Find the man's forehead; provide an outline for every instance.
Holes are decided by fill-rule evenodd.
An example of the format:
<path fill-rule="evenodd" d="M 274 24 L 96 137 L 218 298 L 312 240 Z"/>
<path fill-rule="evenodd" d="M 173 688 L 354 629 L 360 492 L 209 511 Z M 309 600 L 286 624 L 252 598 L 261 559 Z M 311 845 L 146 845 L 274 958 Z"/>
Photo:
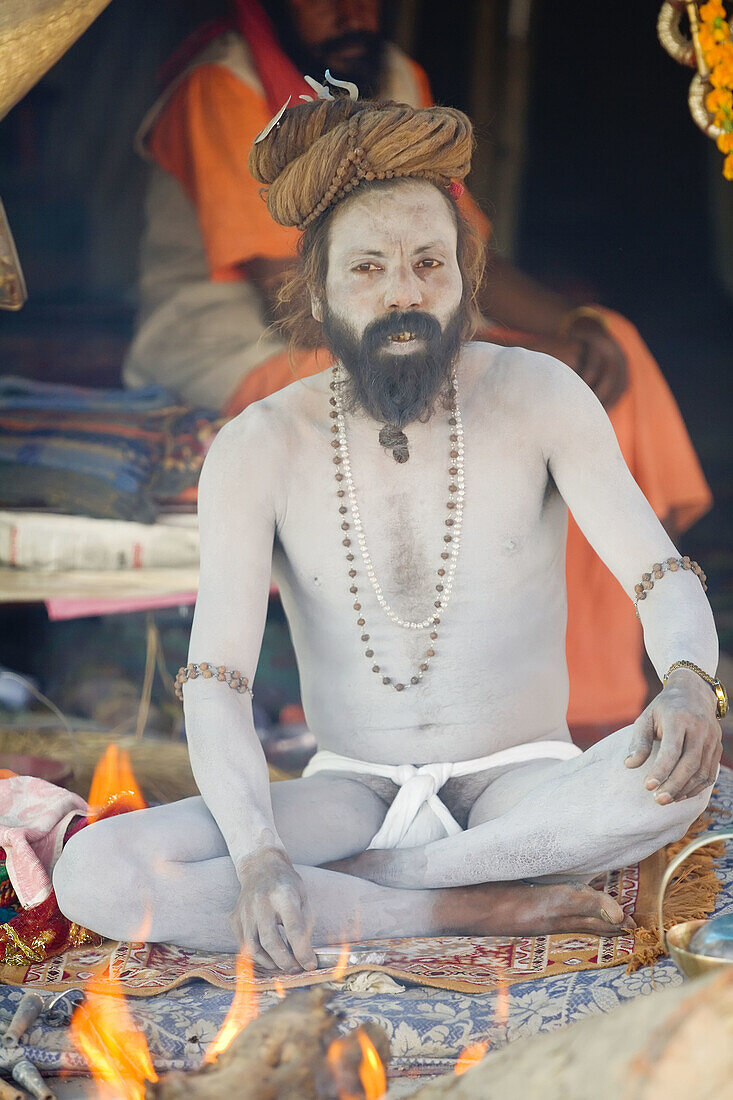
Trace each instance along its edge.
<path fill-rule="evenodd" d="M 343 207 L 334 212 L 330 233 L 332 249 L 340 253 L 359 251 L 378 252 L 396 243 L 408 244 L 413 251 L 441 246 L 455 246 L 457 232 L 454 218 L 447 202 L 435 186 L 415 180 L 412 186 L 402 185 L 387 189 L 371 189 L 353 195 Z"/>

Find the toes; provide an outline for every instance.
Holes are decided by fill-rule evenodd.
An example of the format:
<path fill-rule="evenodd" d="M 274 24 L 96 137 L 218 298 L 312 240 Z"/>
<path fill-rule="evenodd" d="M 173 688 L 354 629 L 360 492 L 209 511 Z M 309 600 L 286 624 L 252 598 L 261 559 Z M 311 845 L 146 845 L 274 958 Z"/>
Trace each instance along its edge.
<path fill-rule="evenodd" d="M 606 938 L 623 935 L 627 935 L 629 931 L 625 924 L 610 924 L 606 921 L 602 919 L 592 918 L 587 918 L 583 931 L 587 933 Z"/>
<path fill-rule="evenodd" d="M 608 894 L 588 888 L 589 915 L 598 916 L 609 926 L 622 926 L 626 915 L 618 902 Z"/>
<path fill-rule="evenodd" d="M 579 885 L 571 888 L 575 894 L 575 910 L 578 918 L 576 924 L 579 930 L 602 936 L 613 936 L 627 934 L 635 929 L 636 925 L 632 917 L 627 915 L 617 901 L 607 893 L 596 890 L 589 886 Z"/>
<path fill-rule="evenodd" d="M 602 921 L 609 926 L 622 924 L 625 916 L 624 911 L 615 899 L 608 894 L 583 883 L 568 884 L 564 889 L 565 893 L 563 901 L 568 914 L 574 913 L 581 918 L 589 918 Z"/>

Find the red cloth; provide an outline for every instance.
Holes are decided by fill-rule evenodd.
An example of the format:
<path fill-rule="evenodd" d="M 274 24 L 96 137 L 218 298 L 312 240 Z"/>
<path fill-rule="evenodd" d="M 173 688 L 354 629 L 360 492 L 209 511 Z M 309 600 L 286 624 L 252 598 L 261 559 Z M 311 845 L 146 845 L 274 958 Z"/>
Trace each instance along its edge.
<path fill-rule="evenodd" d="M 57 903 L 55 892 L 51 890 L 50 894 L 39 904 L 23 910 L 8 922 L 0 925 L 0 964 L 21 967 L 58 955 L 71 948 L 86 945 L 101 945 L 103 937 L 71 921 L 62 914 Z M 97 816 L 97 821 L 127 812 L 138 807 L 129 802 L 127 792 L 112 799 Z M 88 817 L 79 817 L 70 822 L 64 834 L 64 844 L 77 832 L 89 824 Z"/>

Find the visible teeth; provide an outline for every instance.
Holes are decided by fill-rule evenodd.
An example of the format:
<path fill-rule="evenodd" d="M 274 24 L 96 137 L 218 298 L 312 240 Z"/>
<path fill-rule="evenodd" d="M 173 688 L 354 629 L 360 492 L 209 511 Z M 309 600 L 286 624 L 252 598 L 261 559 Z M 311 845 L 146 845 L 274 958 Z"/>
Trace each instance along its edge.
<path fill-rule="evenodd" d="M 390 340 L 394 342 L 407 342 L 411 340 L 415 339 L 415 334 L 411 332 L 405 332 L 400 334 L 390 336 Z"/>

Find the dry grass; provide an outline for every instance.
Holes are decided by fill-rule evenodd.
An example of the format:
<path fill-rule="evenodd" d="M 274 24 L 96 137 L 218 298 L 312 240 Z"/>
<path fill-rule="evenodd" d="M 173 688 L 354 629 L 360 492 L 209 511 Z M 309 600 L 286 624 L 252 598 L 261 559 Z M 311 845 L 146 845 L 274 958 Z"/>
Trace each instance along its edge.
<path fill-rule="evenodd" d="M 138 740 L 131 736 L 118 736 L 102 731 L 75 731 L 73 741 L 64 729 L 14 729 L 0 727 L 0 752 L 28 753 L 62 760 L 72 765 L 74 774 L 68 785 L 70 789 L 86 798 L 88 794 L 95 765 L 111 742 L 128 750 L 135 775 L 148 802 L 168 802 L 198 794 L 189 761 L 186 743 L 147 738 Z"/>
<path fill-rule="evenodd" d="M 115 743 L 129 752 L 133 771 L 148 803 L 166 803 L 199 794 L 192 772 L 186 743 L 146 737 L 140 740 L 130 735 L 116 735 L 110 732 L 89 730 L 74 731 L 73 743 L 66 730 L 55 728 L 15 728 L 0 726 L 0 752 L 27 753 L 66 761 L 72 765 L 74 773 L 67 787 L 86 799 L 88 795 L 95 765 L 110 744 Z M 288 777 L 277 769 L 270 768 L 270 778 L 274 781 Z"/>

